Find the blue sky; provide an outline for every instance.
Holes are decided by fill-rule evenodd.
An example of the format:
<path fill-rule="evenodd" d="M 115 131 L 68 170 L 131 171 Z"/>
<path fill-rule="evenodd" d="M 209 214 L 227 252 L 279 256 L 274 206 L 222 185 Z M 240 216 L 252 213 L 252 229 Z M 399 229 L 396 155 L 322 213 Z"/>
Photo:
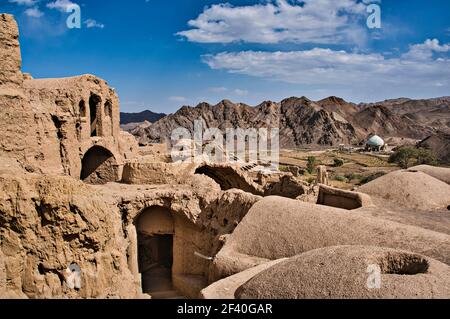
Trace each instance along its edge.
<path fill-rule="evenodd" d="M 306 96 L 315 100 L 332 95 L 340 96 L 352 102 L 375 101 L 398 97 L 424 98 L 450 95 L 450 1 L 388 0 L 284 0 L 264 1 L 136 0 L 122 1 L 100 0 L 71 0 L 81 6 L 82 28 L 69 30 L 66 25 L 68 14 L 63 10 L 70 0 L 0 0 L 0 11 L 14 14 L 20 25 L 24 72 L 29 72 L 36 78 L 69 76 L 90 73 L 105 79 L 119 94 L 122 110 L 132 112 L 149 109 L 170 114 L 183 105 L 194 105 L 203 101 L 215 103 L 225 98 L 254 105 L 266 100 L 278 101 L 288 96 Z M 381 29 L 369 29 L 366 24 L 368 14 L 366 8 L 369 3 L 377 3 L 381 9 Z"/>

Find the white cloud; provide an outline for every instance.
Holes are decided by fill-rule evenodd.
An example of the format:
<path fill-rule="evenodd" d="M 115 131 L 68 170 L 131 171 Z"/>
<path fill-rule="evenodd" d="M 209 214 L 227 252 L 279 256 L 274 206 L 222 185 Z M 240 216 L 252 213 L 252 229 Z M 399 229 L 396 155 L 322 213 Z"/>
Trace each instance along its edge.
<path fill-rule="evenodd" d="M 278 43 L 282 42 L 305 43 L 361 43 L 366 39 L 367 31 L 365 23 L 366 19 L 366 5 L 356 0 L 308 0 L 298 1 L 277 0 L 250 6 L 233 6 L 229 4 L 217 4 L 207 8 L 195 19 L 187 23 L 192 29 L 176 33 L 192 42 L 211 43 L 231 43 L 240 41 L 254 43 Z"/>
<path fill-rule="evenodd" d="M 311 50 L 282 52 L 264 52 L 246 51 L 234 53 L 223 52 L 215 55 L 204 55 L 203 59 L 212 69 L 225 70 L 231 73 L 248 75 L 265 79 L 282 81 L 297 84 L 336 87 L 336 86 L 368 90 L 374 87 L 394 88 L 396 86 L 409 86 L 413 87 L 436 86 L 450 88 L 450 57 L 444 57 L 434 58 L 428 54 L 421 59 L 412 58 L 418 50 L 428 50 L 442 52 L 449 52 L 449 45 L 439 45 L 438 40 L 427 40 L 423 44 L 412 46 L 409 52 L 399 57 L 387 58 L 380 54 L 373 54 L 351 53 L 344 51 L 336 51 L 329 49 L 315 48 Z"/>
<path fill-rule="evenodd" d="M 66 12 L 75 5 L 78 5 L 69 0 L 57 0 L 52 2 L 51 2 L 46 5 L 49 9 L 55 9 L 62 12 Z"/>
<path fill-rule="evenodd" d="M 39 18 L 43 16 L 45 14 L 37 7 L 33 7 L 25 10 L 24 12 L 27 16 L 35 18 Z"/>
<path fill-rule="evenodd" d="M 41 18 L 44 14 L 45 13 L 41 11 L 38 6 L 34 6 L 41 0 L 8 0 L 8 2 L 17 4 L 18 5 L 30 7 L 23 12 L 29 17 L 36 18 Z"/>
<path fill-rule="evenodd" d="M 222 93 L 228 91 L 228 88 L 224 87 L 214 87 L 207 89 L 211 92 L 218 93 Z"/>
<path fill-rule="evenodd" d="M 432 58 L 434 52 L 450 52 L 450 45 L 440 45 L 439 39 L 427 39 L 424 43 L 420 44 L 415 44 L 410 47 L 410 51 L 403 55 L 403 58 L 407 59 L 420 60 L 424 60 Z"/>
<path fill-rule="evenodd" d="M 100 23 L 95 20 L 91 19 L 87 19 L 84 23 L 85 23 L 87 28 L 99 28 L 103 29 L 105 26 L 104 24 Z"/>
<path fill-rule="evenodd" d="M 35 4 L 40 0 L 9 0 L 10 3 L 15 3 L 19 5 L 33 6 Z"/>
<path fill-rule="evenodd" d="M 235 89 L 234 92 L 237 96 L 244 96 L 248 95 L 249 92 L 246 90 L 239 89 Z"/>
<path fill-rule="evenodd" d="M 169 100 L 173 102 L 186 102 L 187 100 L 188 99 L 182 96 L 172 96 L 168 98 L 170 99 Z"/>

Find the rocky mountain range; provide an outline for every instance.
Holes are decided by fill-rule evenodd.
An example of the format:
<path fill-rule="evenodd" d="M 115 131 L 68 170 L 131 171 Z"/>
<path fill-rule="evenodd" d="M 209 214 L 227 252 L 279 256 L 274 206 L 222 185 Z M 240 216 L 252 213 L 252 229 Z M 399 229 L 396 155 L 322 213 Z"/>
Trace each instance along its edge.
<path fill-rule="evenodd" d="M 145 110 L 145 111 L 137 113 L 132 113 L 120 112 L 120 123 L 123 129 L 126 130 L 130 130 L 134 128 L 140 124 L 147 121 L 148 122 L 153 123 L 157 121 L 166 116 L 166 114 L 160 113 L 156 113 L 149 110 Z"/>
<path fill-rule="evenodd" d="M 131 113 L 121 112 L 120 115 L 120 124 L 138 123 L 146 121 L 153 123 L 157 121 L 166 116 L 166 114 L 162 113 L 157 113 L 147 110 L 137 113 Z"/>
<path fill-rule="evenodd" d="M 224 100 L 215 105 L 201 103 L 195 107 L 183 106 L 180 110 L 153 123 L 143 123 L 129 131 L 138 139 L 140 144 L 164 142 L 169 140 L 172 130 L 178 127 L 183 127 L 192 132 L 194 121 L 202 118 L 205 127 L 224 129 L 232 127 L 250 128 L 273 127 L 280 127 L 280 145 L 285 148 L 300 147 L 309 145 L 330 146 L 342 144 L 353 145 L 363 144 L 369 134 L 377 134 L 385 138 L 393 138 L 422 140 L 440 132 L 448 132 L 450 128 L 450 97 L 446 97 L 424 100 L 414 100 L 404 98 L 373 103 L 354 104 L 337 97 L 332 96 L 319 101 L 313 101 L 305 97 L 293 97 L 277 102 L 266 101 L 254 107 L 241 103 L 234 103 L 228 100 Z"/>

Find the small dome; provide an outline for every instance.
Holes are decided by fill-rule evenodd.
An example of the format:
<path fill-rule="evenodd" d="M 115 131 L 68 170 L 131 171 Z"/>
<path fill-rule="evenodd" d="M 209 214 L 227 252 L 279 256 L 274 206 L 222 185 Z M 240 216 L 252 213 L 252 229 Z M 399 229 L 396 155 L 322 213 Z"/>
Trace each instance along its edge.
<path fill-rule="evenodd" d="M 376 135 L 374 135 L 368 140 L 367 144 L 371 146 L 379 147 L 383 147 L 385 144 L 384 140 L 380 137 Z"/>

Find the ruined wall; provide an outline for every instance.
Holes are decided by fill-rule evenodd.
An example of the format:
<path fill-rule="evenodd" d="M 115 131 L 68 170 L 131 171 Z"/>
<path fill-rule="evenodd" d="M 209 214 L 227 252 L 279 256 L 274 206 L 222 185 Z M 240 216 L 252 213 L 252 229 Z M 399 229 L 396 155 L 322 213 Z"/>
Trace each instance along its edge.
<path fill-rule="evenodd" d="M 18 27 L 12 15 L 0 14 L 0 124 L 0 156 L 7 156 L 18 160 L 29 170 L 34 169 L 31 167 L 39 158 L 39 152 L 37 146 L 36 136 L 33 129 L 34 125 L 34 116 L 33 111 L 25 95 L 22 87 L 23 79 L 21 69 L 21 56 L 18 38 Z"/>
<path fill-rule="evenodd" d="M 113 154 L 117 164 L 121 164 L 126 156 L 131 157 L 137 153 L 138 146 L 124 134 L 119 131 L 119 101 L 116 93 L 108 86 L 106 82 L 91 75 L 86 75 L 77 77 L 61 79 L 50 79 L 30 80 L 24 81 L 24 88 L 35 112 L 39 139 L 42 145 L 49 145 L 42 148 L 44 160 L 42 164 L 44 172 L 54 173 L 58 166 L 64 174 L 79 178 L 82 167 L 81 159 L 93 146 L 101 146 Z M 126 139 L 125 143 L 120 141 Z"/>
<path fill-rule="evenodd" d="M 21 86 L 23 79 L 21 71 L 21 56 L 20 47 L 18 39 L 18 35 L 19 33 L 17 24 L 12 16 L 7 14 L 0 14 L 0 85 L 2 89 L 9 88 L 16 88 Z"/>
<path fill-rule="evenodd" d="M 203 175 L 207 176 L 211 178 L 218 184 L 219 184 L 222 190 L 236 189 L 240 189 L 247 192 L 257 195 L 263 195 L 264 191 L 261 186 L 254 182 L 247 172 L 242 169 L 237 165 L 233 165 L 220 163 L 210 163 L 208 164 L 202 164 L 197 166 L 199 167 L 195 170 L 195 174 Z"/>
<path fill-rule="evenodd" d="M 115 297 L 128 298 L 139 297 L 140 288 L 128 267 L 126 255 L 127 243 L 123 235 L 121 214 L 117 206 L 105 204 L 96 191 L 89 186 L 68 177 L 52 177 L 33 174 L 23 174 L 19 178 L 17 172 L 0 175 L 0 296 L 11 298 L 98 298 Z M 73 262 L 81 268 L 81 286 L 79 290 L 71 289 L 67 285 L 69 273 L 67 269 Z"/>
<path fill-rule="evenodd" d="M 217 185 L 208 179 L 197 176 L 192 179 L 197 180 L 196 185 L 178 185 L 175 189 L 174 185 L 147 186 L 116 184 L 109 185 L 107 190 L 97 186 L 104 199 L 119 207 L 122 212 L 125 238 L 128 242 L 127 254 L 129 267 L 136 281 L 140 282 L 140 277 L 137 260 L 138 252 L 137 220 L 150 207 L 160 207 L 171 212 L 174 221 L 173 256 L 173 282 L 177 290 L 189 297 L 196 297 L 200 290 L 206 286 L 211 262 L 195 254 L 198 253 L 206 257 L 213 257 L 219 250 L 224 242 L 224 237 L 232 232 L 251 207 L 260 197 L 236 190 L 222 192 Z M 161 229 L 162 225 L 155 225 L 155 230 Z"/>
<path fill-rule="evenodd" d="M 173 265 L 173 280 L 176 288 L 185 296 L 194 297 L 207 285 L 207 276 L 211 261 L 198 257 L 195 253 L 213 257 L 223 244 L 223 237 L 231 233 L 250 208 L 260 197 L 235 190 L 223 192 L 216 185 L 205 183 L 196 186 L 182 185 L 176 188 L 170 185 L 157 187 L 119 184 L 111 184 L 106 187 L 99 185 L 88 185 L 68 177 L 49 176 L 2 170 L 0 176 L 0 296 L 19 298 L 100 298 L 111 297 L 132 298 L 141 297 L 141 280 L 138 267 L 138 247 L 136 221 L 147 208 L 158 206 L 170 211 L 174 220 Z M 81 289 L 74 290 L 67 287 L 68 277 L 67 269 L 73 262 L 81 268 Z M 165 232 L 164 223 L 152 226 L 155 230 Z"/>
<path fill-rule="evenodd" d="M 153 162 L 140 161 L 139 158 L 137 160 L 126 163 L 123 169 L 122 182 L 129 184 L 148 184 L 155 185 L 175 183 L 184 183 L 195 173 L 196 164 L 192 163 L 183 164 L 173 163 Z"/>
<path fill-rule="evenodd" d="M 12 15 L 1 14 L 0 19 L 0 116 L 1 128 L 0 155 L 17 159 L 26 170 L 52 174 L 63 174 L 79 178 L 82 168 L 81 160 L 86 152 L 95 145 L 104 147 L 113 154 L 119 166 L 126 159 L 134 158 L 138 151 L 137 142 L 126 133 L 120 131 L 119 99 L 114 90 L 110 88 L 106 82 L 92 75 L 86 75 L 69 78 L 55 79 L 33 79 L 28 75 L 23 75 L 21 71 L 21 59 L 18 27 Z"/>

